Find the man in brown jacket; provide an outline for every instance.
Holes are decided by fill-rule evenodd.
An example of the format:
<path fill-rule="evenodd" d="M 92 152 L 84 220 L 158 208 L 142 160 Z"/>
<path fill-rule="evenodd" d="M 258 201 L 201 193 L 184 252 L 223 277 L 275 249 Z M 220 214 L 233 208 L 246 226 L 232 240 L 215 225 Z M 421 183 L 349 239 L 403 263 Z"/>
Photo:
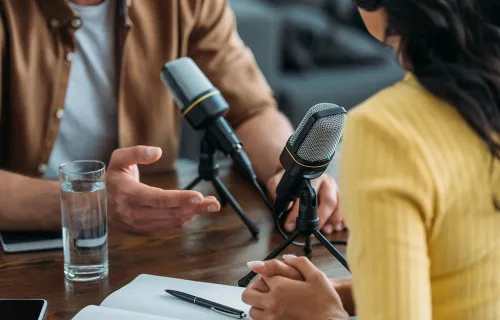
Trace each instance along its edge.
<path fill-rule="evenodd" d="M 171 95 L 161 82 L 159 74 L 164 63 L 185 56 L 193 58 L 214 85 L 219 88 L 231 107 L 227 117 L 242 140 L 259 179 L 273 191 L 283 173 L 279 163 L 279 155 L 292 129 L 285 117 L 278 112 L 270 88 L 258 69 L 251 53 L 243 44 L 236 31 L 234 16 L 226 0 L 21 0 L 0 0 L 0 82 L 0 230 L 31 229 L 54 229 L 60 227 L 59 187 L 56 180 L 58 164 L 66 161 L 91 158 L 108 163 L 109 217 L 131 231 L 149 233 L 183 226 L 200 213 L 218 211 L 220 206 L 216 199 L 191 191 L 163 190 L 140 183 L 137 164 L 148 164 L 143 171 L 158 171 L 172 168 L 178 152 L 180 115 Z M 343 227 L 337 204 L 336 184 L 331 177 L 325 176 L 314 182 L 319 193 L 321 224 L 326 234 Z M 292 229 L 297 208 L 290 216 L 287 229 Z"/>

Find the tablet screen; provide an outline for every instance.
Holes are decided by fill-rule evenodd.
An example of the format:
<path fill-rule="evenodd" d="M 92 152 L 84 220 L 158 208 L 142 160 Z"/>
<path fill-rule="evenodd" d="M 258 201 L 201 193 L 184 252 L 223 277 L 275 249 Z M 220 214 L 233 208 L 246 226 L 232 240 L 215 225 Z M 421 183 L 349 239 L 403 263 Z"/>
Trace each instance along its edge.
<path fill-rule="evenodd" d="M 36 299 L 31 300 L 29 299 L 16 300 L 0 299 L 0 318 L 4 320 L 12 320 L 16 319 L 31 320 L 40 320 L 44 318 L 46 310 L 46 303 L 44 300 Z"/>

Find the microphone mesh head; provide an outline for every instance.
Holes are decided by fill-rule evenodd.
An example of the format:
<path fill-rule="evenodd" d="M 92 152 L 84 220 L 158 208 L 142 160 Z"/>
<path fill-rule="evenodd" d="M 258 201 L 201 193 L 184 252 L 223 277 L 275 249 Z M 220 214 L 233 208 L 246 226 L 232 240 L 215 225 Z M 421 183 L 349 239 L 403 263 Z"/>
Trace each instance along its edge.
<path fill-rule="evenodd" d="M 339 143 L 343 133 L 344 124 L 347 117 L 346 113 L 344 112 L 321 118 L 316 121 L 310 129 L 303 141 L 295 141 L 305 126 L 310 117 L 315 113 L 329 109 L 336 109 L 341 107 L 334 104 L 318 104 L 310 110 L 290 140 L 294 139 L 293 143 L 301 143 L 297 151 L 297 156 L 306 161 L 313 162 L 322 162 L 331 160 Z"/>
<path fill-rule="evenodd" d="M 296 140 L 302 131 L 304 127 L 313 114 L 336 107 L 338 107 L 338 106 L 331 104 L 326 103 L 322 103 L 314 106 L 308 111 L 301 122 L 296 130 L 292 135 L 289 140 L 290 146 L 294 146 Z"/>
<path fill-rule="evenodd" d="M 177 94 L 174 89 L 172 93 L 176 102 L 181 108 L 185 107 L 182 102 L 184 100 L 177 96 L 181 94 L 185 97 L 187 101 L 191 101 L 198 97 L 203 93 L 208 91 L 214 89 L 213 85 L 192 59 L 187 57 L 183 57 L 167 63 L 165 65 L 166 70 L 169 72 L 171 77 L 174 78 L 179 87 L 181 92 Z"/>

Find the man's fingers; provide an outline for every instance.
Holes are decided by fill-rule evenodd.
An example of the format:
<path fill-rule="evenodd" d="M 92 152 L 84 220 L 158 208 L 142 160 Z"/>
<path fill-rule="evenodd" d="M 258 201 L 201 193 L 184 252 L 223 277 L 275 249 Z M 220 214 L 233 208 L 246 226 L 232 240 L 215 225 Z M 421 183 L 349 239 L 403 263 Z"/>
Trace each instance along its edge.
<path fill-rule="evenodd" d="M 332 233 L 333 229 L 337 224 L 338 217 L 332 218 L 338 206 L 337 195 L 337 191 L 334 185 L 333 181 L 329 181 L 326 179 L 332 179 L 328 177 L 323 181 L 318 188 L 318 200 L 319 198 L 318 216 L 320 220 L 320 229 L 323 229 L 327 223 L 329 224 L 334 223 L 329 227 L 325 228 L 323 231 L 328 234 Z"/>
<path fill-rule="evenodd" d="M 298 215 L 299 209 L 299 201 L 295 201 L 295 202 L 293 205 L 292 209 L 288 215 L 288 216 L 285 223 L 285 230 L 289 232 L 293 232 L 295 230 L 296 226 L 296 220 Z"/>
<path fill-rule="evenodd" d="M 183 217 L 179 219 L 171 219 L 157 222 L 150 224 L 145 232 L 150 235 L 158 235 L 164 232 L 185 227 L 191 222 L 196 219 L 198 215 L 189 215 Z"/>
<path fill-rule="evenodd" d="M 282 256 L 286 264 L 293 267 L 299 271 L 306 281 L 309 281 L 314 279 L 320 275 L 322 275 L 321 271 L 310 262 L 310 260 L 305 257 L 296 257 L 289 255 Z M 271 287 L 269 283 L 267 284 Z"/>
<path fill-rule="evenodd" d="M 252 269 L 255 272 L 263 276 L 270 277 L 277 275 L 295 280 L 303 281 L 304 279 L 298 270 L 278 260 L 274 259 L 273 260 L 263 261 L 254 261 L 247 263 L 248 267 Z"/>
<path fill-rule="evenodd" d="M 172 208 L 181 206 L 201 204 L 204 199 L 201 193 L 189 190 L 165 190 L 158 188 L 148 186 L 144 184 L 138 184 L 136 188 L 134 188 L 133 196 L 135 197 L 138 204 L 149 207 L 160 209 Z"/>
<path fill-rule="evenodd" d="M 153 220 L 135 221 L 132 219 L 127 217 L 117 221 L 127 230 L 135 233 L 152 235 L 156 235 L 162 232 L 168 231 L 184 227 L 192 221 L 199 215 L 196 214 L 191 214 L 187 215 L 184 215 L 180 217 L 165 217 L 157 218 Z"/>
<path fill-rule="evenodd" d="M 156 235 L 162 232 L 168 231 L 179 228 L 183 227 L 193 220 L 198 216 L 196 215 L 188 215 L 181 218 L 174 219 L 170 218 L 158 220 L 154 220 L 146 221 L 138 223 L 133 221 L 129 219 L 116 220 L 123 228 L 131 232 L 141 234 Z"/>
<path fill-rule="evenodd" d="M 220 205 L 215 198 L 206 198 L 201 204 L 185 206 L 175 208 L 159 209 L 147 207 L 134 207 L 117 214 L 115 219 L 126 226 L 128 230 L 140 233 L 151 233 L 158 230 L 162 231 L 167 230 L 184 227 L 186 225 L 196 217 L 201 214 L 215 212 L 220 210 Z"/>
<path fill-rule="evenodd" d="M 145 207 L 139 207 L 131 210 L 130 215 L 135 223 L 139 223 L 153 221 L 158 221 L 172 219 L 180 219 L 186 216 L 193 216 L 207 213 L 211 213 L 216 212 L 220 210 L 220 204 L 216 200 L 212 200 L 204 200 L 201 204 L 197 205 L 191 205 L 172 208 L 160 209 Z"/>
<path fill-rule="evenodd" d="M 272 200 L 276 199 L 276 189 L 283 175 L 284 171 L 283 169 L 282 171 L 277 174 L 273 176 L 268 180 L 266 184 L 266 188 Z"/>
<path fill-rule="evenodd" d="M 345 224 L 343 220 L 343 217 L 339 206 L 337 209 L 330 218 L 327 224 L 329 224 L 332 226 L 332 230 L 338 232 L 340 232 L 344 230 L 345 228 Z"/>
<path fill-rule="evenodd" d="M 133 146 L 135 147 L 124 148 L 115 150 L 112 154 L 109 165 L 109 169 L 124 168 L 134 165 L 139 164 L 150 164 L 156 162 L 160 158 L 162 154 L 162 150 L 157 147 L 145 146 Z"/>
<path fill-rule="evenodd" d="M 326 223 L 325 226 L 322 231 L 327 234 L 330 234 L 335 231 L 339 232 L 344 230 L 345 228 L 344 219 L 342 214 L 341 209 L 337 202 L 337 204 L 335 210 Z M 339 197 L 338 190 L 337 191 L 337 200 L 338 202 Z"/>

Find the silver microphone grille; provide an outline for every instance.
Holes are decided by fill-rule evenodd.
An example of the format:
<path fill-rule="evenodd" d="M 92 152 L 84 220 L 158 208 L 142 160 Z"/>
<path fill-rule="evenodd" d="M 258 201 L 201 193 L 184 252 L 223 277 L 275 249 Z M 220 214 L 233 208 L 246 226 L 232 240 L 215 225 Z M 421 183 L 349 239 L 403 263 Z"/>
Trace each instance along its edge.
<path fill-rule="evenodd" d="M 338 107 L 337 105 L 325 103 L 321 103 L 314 106 L 308 111 L 299 125 L 296 130 L 292 135 L 289 140 L 291 146 L 294 146 L 296 140 L 302 131 L 304 127 L 313 114 L 326 110 Z"/>
<path fill-rule="evenodd" d="M 313 125 L 302 142 L 296 140 L 310 117 L 314 114 L 325 110 L 342 108 L 334 104 L 318 104 L 309 110 L 302 122 L 290 140 L 291 144 L 294 137 L 293 143 L 301 143 L 297 151 L 297 156 L 306 161 L 313 162 L 321 162 L 331 160 L 340 141 L 343 133 L 344 124 L 347 116 L 345 112 L 340 113 L 318 119 Z"/>
<path fill-rule="evenodd" d="M 166 63 L 165 67 L 173 78 L 176 80 L 181 92 L 188 101 L 190 101 L 198 97 L 203 93 L 214 88 L 213 84 L 209 80 L 192 59 L 188 57 L 183 57 L 170 62 Z M 182 100 L 173 93 L 177 104 L 182 108 Z"/>

